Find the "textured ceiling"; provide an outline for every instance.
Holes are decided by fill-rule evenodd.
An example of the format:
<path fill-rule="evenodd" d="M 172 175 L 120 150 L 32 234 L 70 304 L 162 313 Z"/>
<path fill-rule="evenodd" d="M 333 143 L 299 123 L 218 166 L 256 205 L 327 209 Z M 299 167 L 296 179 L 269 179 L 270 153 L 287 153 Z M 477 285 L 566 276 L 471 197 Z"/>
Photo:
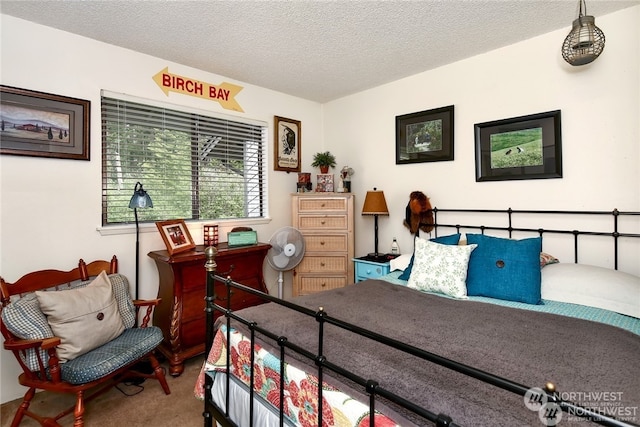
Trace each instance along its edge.
<path fill-rule="evenodd" d="M 569 31 L 571 23 L 578 15 L 578 2 L 565 0 L 465 0 L 379 1 L 121 1 L 18 1 L 0 0 L 0 13 L 31 21 L 245 82 L 318 102 L 325 102 L 562 28 Z M 640 0 L 588 0 L 588 14 L 598 16 L 639 4 Z M 563 39 L 559 38 L 556 45 L 549 48 L 560 50 Z"/>

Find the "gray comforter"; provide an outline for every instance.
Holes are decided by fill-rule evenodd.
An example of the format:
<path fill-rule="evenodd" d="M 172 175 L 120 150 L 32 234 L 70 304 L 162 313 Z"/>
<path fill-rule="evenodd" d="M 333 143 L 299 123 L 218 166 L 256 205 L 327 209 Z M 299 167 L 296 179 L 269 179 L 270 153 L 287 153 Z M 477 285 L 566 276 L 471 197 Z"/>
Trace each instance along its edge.
<path fill-rule="evenodd" d="M 578 319 L 475 302 L 454 300 L 427 294 L 378 280 L 370 280 L 346 288 L 295 298 L 293 302 L 315 310 L 322 306 L 329 316 L 352 323 L 428 351 L 506 378 L 528 387 L 543 387 L 546 382 L 552 381 L 564 397 L 583 405 L 607 412 L 640 424 L 640 336 L 615 327 Z M 435 413 L 447 414 L 460 426 L 544 426 L 537 413 L 526 408 L 522 397 L 331 326 L 326 326 L 324 353 L 328 360 L 363 377 L 376 380 L 384 387 Z M 313 352 L 317 351 L 317 322 L 276 304 L 271 303 L 242 310 L 236 313 Z M 325 376 L 325 381 L 361 398 L 363 390 L 354 390 L 351 383 Z M 308 365 L 309 372 L 316 373 L 314 365 L 289 351 L 286 360 L 295 366 Z M 565 413 L 559 425 L 591 425 Z M 421 426 L 429 423 L 402 412 L 404 416 Z M 411 424 L 405 419 L 399 419 L 400 425 Z"/>

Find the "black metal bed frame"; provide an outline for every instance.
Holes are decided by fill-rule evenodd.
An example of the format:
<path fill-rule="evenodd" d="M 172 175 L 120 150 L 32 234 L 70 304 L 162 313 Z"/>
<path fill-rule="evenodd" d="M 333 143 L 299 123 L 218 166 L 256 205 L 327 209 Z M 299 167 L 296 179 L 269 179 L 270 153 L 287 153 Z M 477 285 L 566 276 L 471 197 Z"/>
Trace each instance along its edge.
<path fill-rule="evenodd" d="M 323 371 L 327 369 L 336 373 L 362 387 L 369 396 L 370 426 L 374 427 L 374 417 L 377 395 L 409 411 L 439 427 L 457 426 L 449 416 L 432 412 L 413 403 L 381 387 L 375 380 L 362 378 L 328 361 L 323 354 L 323 336 L 325 324 L 330 324 L 411 354 L 425 360 L 445 367 L 524 397 L 527 392 L 531 393 L 531 387 L 516 383 L 510 380 L 440 356 L 332 317 L 321 308 L 315 311 L 261 292 L 216 274 L 216 248 L 208 247 L 205 251 L 207 258 L 205 266 L 207 278 L 205 303 L 206 321 L 206 336 L 205 361 L 213 344 L 215 313 L 216 309 L 226 318 L 227 330 L 230 331 L 231 318 L 249 327 L 251 345 L 253 349 L 257 333 L 274 341 L 280 349 L 281 376 L 285 365 L 285 348 L 296 352 L 315 362 L 319 384 L 323 383 Z M 533 210 L 446 209 L 434 208 L 434 229 L 443 228 L 454 228 L 459 232 L 464 229 L 479 230 L 483 233 L 487 230 L 498 230 L 507 231 L 510 238 L 513 232 L 521 232 L 565 234 L 573 234 L 575 262 L 578 262 L 578 236 L 589 235 L 611 237 L 614 241 L 614 268 L 618 269 L 618 239 L 623 237 L 640 238 L 640 234 L 619 232 L 618 217 L 623 216 L 640 216 L 640 212 L 602 211 L 569 211 Z M 293 344 L 285 337 L 276 335 L 257 324 L 235 314 L 228 306 L 224 307 L 215 303 L 214 285 L 216 281 L 224 284 L 227 292 L 226 300 L 229 305 L 232 289 L 242 290 L 316 319 L 318 323 L 318 351 L 312 352 Z M 608 215 L 613 218 L 611 231 L 586 231 L 512 227 L 513 214 L 541 214 Z M 540 387 L 545 396 L 531 396 L 538 400 L 544 397 L 562 411 L 577 415 L 597 424 L 607 426 L 639 426 L 632 423 L 624 422 L 577 404 L 562 399 L 552 383 Z M 504 227 L 437 223 L 438 213 L 507 213 L 508 225 Z M 214 420 L 224 427 L 237 425 L 229 416 L 229 392 L 230 376 L 226 375 L 226 396 L 224 408 L 219 407 L 210 399 L 213 379 L 205 374 L 204 427 L 212 427 Z M 254 393 L 253 386 L 254 352 L 251 352 L 251 381 L 249 385 L 250 425 L 254 426 Z M 318 387 L 318 426 L 322 426 L 322 387 Z M 230 367 L 230 347 L 226 345 L 227 353 L 227 373 L 231 372 Z M 284 421 L 282 403 L 279 409 L 280 427 Z M 284 390 L 281 382 L 280 389 L 280 402 L 284 402 Z"/>

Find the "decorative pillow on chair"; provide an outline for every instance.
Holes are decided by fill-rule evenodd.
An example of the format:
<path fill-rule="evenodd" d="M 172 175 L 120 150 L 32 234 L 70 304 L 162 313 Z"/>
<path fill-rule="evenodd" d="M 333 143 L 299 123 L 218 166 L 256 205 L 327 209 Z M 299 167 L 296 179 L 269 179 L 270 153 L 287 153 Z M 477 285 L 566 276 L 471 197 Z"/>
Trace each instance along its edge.
<path fill-rule="evenodd" d="M 85 287 L 70 290 L 52 291 L 35 291 L 42 312 L 47 316 L 48 322 L 54 334 L 61 339 L 61 344 L 58 348 L 58 355 L 61 362 L 65 362 L 96 348 L 114 339 L 124 331 L 124 327 L 117 303 L 114 297 L 111 283 L 106 273 L 104 271 Z"/>
<path fill-rule="evenodd" d="M 45 316 L 42 312 L 35 294 L 31 293 L 12 302 L 2 309 L 2 319 L 4 324 L 11 333 L 20 338 L 28 340 L 50 338 L 54 336 Z M 28 351 L 23 360 L 31 371 L 36 371 L 39 369 L 38 360 L 35 351 Z M 45 351 L 40 350 L 42 360 L 46 364 L 48 360 L 48 356 Z"/>
<path fill-rule="evenodd" d="M 437 243 L 448 245 L 458 245 L 461 234 L 456 234 L 438 237 L 430 240 L 431 241 Z M 408 266 L 398 278 L 398 279 L 408 281 L 410 277 L 413 266 L 415 254 L 412 256 Z M 415 239 L 420 238 L 419 236 Z M 415 247 L 415 241 L 414 244 Z"/>
<path fill-rule="evenodd" d="M 440 244 L 417 237 L 415 241 L 414 263 L 407 286 L 414 289 L 425 291 L 441 293 L 456 298 L 466 298 L 468 292 L 465 285 L 470 254 L 478 245 L 472 244 L 461 246 Z"/>
<path fill-rule="evenodd" d="M 467 244 L 478 244 L 477 248 L 471 255 L 469 262 L 469 270 L 467 280 L 467 295 L 483 296 L 532 304 L 541 304 L 541 274 L 540 257 L 542 242 L 542 238 L 540 237 L 517 240 L 487 236 L 479 234 L 467 234 Z"/>

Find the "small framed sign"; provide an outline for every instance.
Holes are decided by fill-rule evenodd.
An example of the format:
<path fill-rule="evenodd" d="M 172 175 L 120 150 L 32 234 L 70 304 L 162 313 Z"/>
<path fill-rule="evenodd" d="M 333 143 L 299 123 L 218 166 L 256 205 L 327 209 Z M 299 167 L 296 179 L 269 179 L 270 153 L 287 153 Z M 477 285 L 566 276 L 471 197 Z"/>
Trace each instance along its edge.
<path fill-rule="evenodd" d="M 195 244 L 183 219 L 178 220 L 158 221 L 156 225 L 162 237 L 170 256 L 171 255 L 195 248 Z"/>
<path fill-rule="evenodd" d="M 301 172 L 301 121 L 275 116 L 274 121 L 275 148 L 274 151 L 274 171 Z"/>

